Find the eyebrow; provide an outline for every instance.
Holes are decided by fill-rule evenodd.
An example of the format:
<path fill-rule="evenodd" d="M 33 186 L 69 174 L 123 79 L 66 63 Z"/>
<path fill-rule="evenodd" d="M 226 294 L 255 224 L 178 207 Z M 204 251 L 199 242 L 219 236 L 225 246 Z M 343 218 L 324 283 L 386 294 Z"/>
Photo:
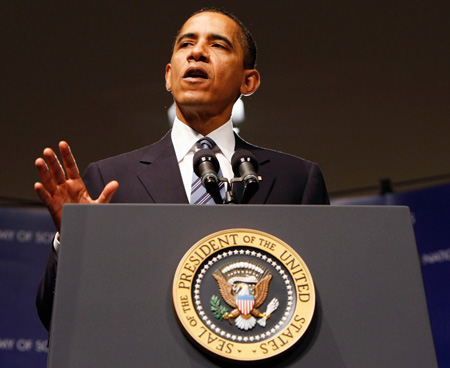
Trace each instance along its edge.
<path fill-rule="evenodd" d="M 234 47 L 232 43 L 227 37 L 217 34 L 210 34 L 209 33 L 208 38 L 214 40 L 221 40 L 225 42 L 232 50 Z M 198 38 L 198 37 L 197 33 L 189 32 L 182 35 L 177 39 L 176 44 L 178 45 L 185 39 L 194 39 Z"/>

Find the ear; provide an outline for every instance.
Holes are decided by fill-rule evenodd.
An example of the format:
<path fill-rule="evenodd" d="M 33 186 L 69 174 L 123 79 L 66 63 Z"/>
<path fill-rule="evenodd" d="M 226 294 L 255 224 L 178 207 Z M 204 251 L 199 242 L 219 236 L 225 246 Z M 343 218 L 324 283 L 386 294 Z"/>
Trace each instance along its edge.
<path fill-rule="evenodd" d="M 244 70 L 244 76 L 243 81 L 241 85 L 240 92 L 242 95 L 247 96 L 252 95 L 258 88 L 260 84 L 260 76 L 259 72 L 255 69 L 248 69 Z"/>
<path fill-rule="evenodd" d="M 170 63 L 166 65 L 165 79 L 166 83 L 166 89 L 167 91 L 171 91 L 172 87 L 171 86 L 171 65 Z"/>

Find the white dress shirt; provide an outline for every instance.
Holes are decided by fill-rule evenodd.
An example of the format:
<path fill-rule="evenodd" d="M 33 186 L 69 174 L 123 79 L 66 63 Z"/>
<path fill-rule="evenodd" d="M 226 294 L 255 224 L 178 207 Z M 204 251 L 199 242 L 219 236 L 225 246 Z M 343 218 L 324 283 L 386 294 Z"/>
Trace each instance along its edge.
<path fill-rule="evenodd" d="M 193 156 L 198 149 L 195 143 L 204 136 L 197 132 L 187 125 L 183 123 L 177 118 L 175 118 L 171 134 L 172 139 L 184 186 L 188 200 L 190 201 L 192 179 L 193 167 Z M 216 144 L 213 150 L 219 162 L 223 176 L 229 180 L 234 177 L 231 164 L 231 159 L 235 150 L 235 138 L 233 130 L 233 125 L 231 119 L 227 122 L 206 136 L 213 139 Z"/>

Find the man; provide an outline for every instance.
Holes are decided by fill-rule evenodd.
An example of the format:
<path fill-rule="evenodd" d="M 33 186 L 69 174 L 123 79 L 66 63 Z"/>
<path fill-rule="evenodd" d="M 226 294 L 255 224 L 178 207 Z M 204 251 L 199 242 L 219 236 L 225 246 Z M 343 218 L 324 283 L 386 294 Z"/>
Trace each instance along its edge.
<path fill-rule="evenodd" d="M 45 159 L 39 158 L 35 161 L 43 183 L 34 184 L 38 195 L 48 208 L 58 231 L 60 230 L 62 208 L 64 203 L 106 203 L 110 202 L 135 203 L 190 203 L 190 195 L 193 167 L 192 163 L 198 139 L 207 136 L 217 144 L 214 148 L 224 177 L 232 178 L 231 157 L 236 149 L 246 149 L 254 155 L 259 165 L 258 174 L 263 177 L 259 190 L 249 202 L 255 204 L 328 204 L 328 196 L 321 172 L 317 165 L 297 157 L 253 146 L 234 134 L 232 129 L 231 114 L 234 103 L 242 95 L 250 95 L 256 91 L 260 83 L 260 76 L 255 67 L 256 47 L 252 37 L 243 24 L 232 15 L 215 9 L 200 10 L 185 22 L 176 38 L 170 63 L 166 67 L 166 89 L 172 92 L 176 107 L 176 117 L 173 128 L 164 138 L 150 146 L 89 165 L 83 179 L 81 178 L 67 143 L 62 141 L 59 146 L 65 170 L 60 165 L 54 152 L 48 148 L 44 150 Z M 39 315 L 44 325 L 49 329 L 52 310 L 53 295 L 56 276 L 57 250 L 59 243 L 58 234 L 49 256 L 46 272 L 41 281 L 37 297 L 37 304 Z"/>

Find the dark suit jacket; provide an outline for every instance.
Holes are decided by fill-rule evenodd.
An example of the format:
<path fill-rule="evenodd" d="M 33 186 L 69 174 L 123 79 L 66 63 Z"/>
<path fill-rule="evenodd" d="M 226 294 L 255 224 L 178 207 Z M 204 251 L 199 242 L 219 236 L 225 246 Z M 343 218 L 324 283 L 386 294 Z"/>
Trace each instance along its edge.
<path fill-rule="evenodd" d="M 112 203 L 188 203 L 170 134 L 170 131 L 165 137 L 155 144 L 124 154 L 103 160 L 89 165 L 84 176 L 84 180 L 91 197 L 97 198 L 106 184 L 112 180 L 118 180 L 119 188 L 113 198 Z M 245 149 L 253 153 L 259 164 L 258 174 L 263 178 L 258 191 L 250 201 L 249 204 L 328 204 L 329 200 L 322 173 L 316 164 L 294 156 L 279 152 L 258 147 L 247 143 L 236 135 L 236 150 Z M 51 246 L 46 271 L 41 280 L 36 301 L 39 315 L 45 327 L 49 329 L 52 311 L 53 298 L 56 276 L 57 255 Z"/>

